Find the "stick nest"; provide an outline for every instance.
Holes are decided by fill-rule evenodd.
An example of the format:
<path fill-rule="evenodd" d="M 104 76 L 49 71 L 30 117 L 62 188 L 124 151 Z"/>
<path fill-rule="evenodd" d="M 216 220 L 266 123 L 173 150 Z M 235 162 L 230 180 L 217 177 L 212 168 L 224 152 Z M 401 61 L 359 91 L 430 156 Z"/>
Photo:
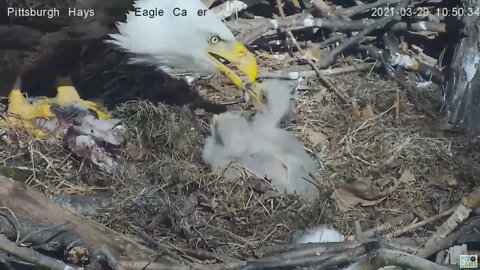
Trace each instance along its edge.
<path fill-rule="evenodd" d="M 299 90 L 294 115 L 285 124 L 311 151 L 325 168 L 320 173 L 322 199 L 318 203 L 307 204 L 295 196 L 284 196 L 269 198 L 256 191 L 252 184 L 253 179 L 246 176 L 235 181 L 224 180 L 219 173 L 211 173 L 200 160 L 203 142 L 208 132 L 209 114 L 196 115 L 190 109 L 140 102 L 127 102 L 114 112 L 114 116 L 122 120 L 129 131 L 128 144 L 122 148 L 122 165 L 113 175 L 107 175 L 97 170 L 92 164 L 74 157 L 59 144 L 33 139 L 22 131 L 11 128 L 3 131 L 0 155 L 3 174 L 35 186 L 48 194 L 82 194 L 105 188 L 113 194 L 113 203 L 93 218 L 119 232 L 134 235 L 145 229 L 163 241 L 179 247 L 202 248 L 237 256 L 250 256 L 255 249 L 285 242 L 291 230 L 328 222 L 347 235 L 353 234 L 353 220 L 362 220 L 362 227 L 369 228 L 401 213 L 414 213 L 419 216 L 428 217 L 450 207 L 468 192 L 478 179 L 478 165 L 472 153 L 456 150 L 465 147 L 465 139 L 437 132 L 428 119 L 415 111 L 405 95 L 400 93 L 400 115 L 396 120 L 394 107 L 396 84 L 372 74 L 357 73 L 332 77 L 338 87 L 353 97 L 361 97 L 366 104 L 360 104 L 358 111 L 372 110 L 362 114 L 343 107 L 316 79 L 311 79 L 305 88 Z M 390 193 L 384 200 L 368 207 L 356 206 L 344 212 L 330 197 L 340 182 L 366 181 L 379 188 L 385 187 L 396 181 L 406 169 L 414 175 L 414 180 Z M 231 91 L 220 92 L 209 91 L 210 98 L 219 102 L 232 100 Z M 312 134 L 325 136 L 322 142 L 315 141 Z M 445 180 L 446 173 L 455 179 Z"/>

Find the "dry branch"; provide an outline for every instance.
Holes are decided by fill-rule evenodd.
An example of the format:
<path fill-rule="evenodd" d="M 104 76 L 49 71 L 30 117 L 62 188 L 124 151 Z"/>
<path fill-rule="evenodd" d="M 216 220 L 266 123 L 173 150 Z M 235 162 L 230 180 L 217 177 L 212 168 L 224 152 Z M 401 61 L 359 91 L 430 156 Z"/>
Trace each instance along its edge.
<path fill-rule="evenodd" d="M 415 254 L 420 257 L 426 258 L 434 254 L 439 251 L 447 248 L 451 246 L 460 236 L 468 233 L 472 230 L 480 230 L 480 217 L 476 217 L 469 220 L 456 231 L 448 236 L 444 238 L 440 241 L 438 241 L 436 246 L 431 246 L 418 250 L 419 251 Z"/>
<path fill-rule="evenodd" d="M 108 247 L 104 245 L 105 246 L 101 246 L 98 250 L 94 252 L 93 256 L 95 256 L 101 258 L 109 264 L 112 269 L 117 270 L 125 270 L 125 267 L 118 260 Z"/>
<path fill-rule="evenodd" d="M 129 262 L 122 262 L 122 265 L 128 270 L 194 270 L 198 269 L 207 270 L 233 270 L 242 269 L 241 267 L 245 266 L 247 262 L 235 262 L 218 264 L 204 265 L 206 266 L 200 265 L 196 265 L 196 269 L 186 265 L 170 263 L 166 262 L 161 263 L 155 262 L 140 262 L 142 261 L 133 262 L 127 261 Z"/>
<path fill-rule="evenodd" d="M 345 270 L 374 270 L 379 269 L 386 266 L 399 266 L 404 267 L 409 269 L 422 270 L 451 270 L 451 268 L 443 266 L 413 255 L 407 253 L 386 249 L 379 249 L 371 254 L 362 258 L 356 263 L 344 269 Z"/>
<path fill-rule="evenodd" d="M 277 252 L 273 253 L 272 250 L 268 250 L 264 255 L 263 260 L 272 260 L 280 258 L 283 259 L 291 259 L 295 258 L 313 256 L 317 256 L 320 254 L 332 254 L 339 253 L 345 251 L 349 249 L 355 248 L 361 245 L 361 243 L 353 242 L 348 242 L 344 243 L 334 243 L 338 245 L 328 245 L 328 243 L 303 244 L 297 246 L 293 249 L 289 251 L 281 252 Z M 285 246 L 282 248 L 286 248 L 289 246 Z M 329 244 L 334 244 L 333 242 Z"/>
<path fill-rule="evenodd" d="M 352 37 L 346 40 L 340 45 L 334 49 L 332 51 L 328 56 L 324 58 L 316 64 L 317 68 L 322 69 L 320 68 L 325 68 L 332 64 L 335 60 L 337 56 L 338 56 L 342 53 L 347 49 L 355 45 L 359 45 L 366 40 L 366 36 L 373 31 L 380 29 L 384 27 L 389 23 L 399 19 L 395 16 L 388 16 L 377 20 L 361 31 Z M 409 1 L 403 1 L 398 5 L 393 12 L 393 14 L 397 14 L 399 10 L 409 5 Z"/>
<path fill-rule="evenodd" d="M 323 76 L 318 68 L 317 68 L 315 63 L 310 59 L 306 59 L 310 66 L 312 67 L 322 83 L 326 86 L 328 90 L 332 91 L 342 102 L 346 104 L 350 104 L 351 100 L 343 93 L 339 90 L 328 80 Z M 289 30 L 288 28 L 287 33 L 289 37 L 297 49 L 304 55 L 304 53 L 302 49 L 298 43 L 295 37 L 290 29 Z M 285 15 L 283 9 L 282 10 L 281 0 L 277 0 L 277 4 L 279 11 L 280 14 L 282 18 L 285 18 Z"/>
<path fill-rule="evenodd" d="M 154 239 L 149 236 L 145 232 L 141 232 L 140 235 L 142 238 L 150 244 L 154 246 L 162 252 L 166 254 L 173 259 L 174 259 L 184 264 L 193 268 L 195 268 L 194 264 L 178 255 L 174 252 L 173 252 L 169 246 L 154 240 Z"/>
<path fill-rule="evenodd" d="M 16 257 L 20 258 L 25 261 L 44 268 L 55 270 L 64 270 L 69 269 L 73 270 L 82 269 L 76 267 L 67 265 L 61 261 L 48 257 L 28 248 L 23 248 L 18 246 L 13 242 L 9 241 L 4 235 L 0 235 L 0 249 L 10 255 L 16 256 Z"/>
<path fill-rule="evenodd" d="M 386 235 L 384 236 L 387 238 L 391 238 L 402 235 L 403 234 L 413 230 L 417 229 L 426 225 L 434 222 L 453 213 L 455 208 L 451 208 L 437 215 L 428 218 L 419 222 L 406 226 L 401 226 L 401 227 Z"/>
<path fill-rule="evenodd" d="M 246 44 L 250 44 L 271 30 L 277 30 L 285 28 L 288 28 L 292 30 L 297 30 L 311 28 L 320 28 L 340 32 L 349 32 L 362 31 L 369 28 L 376 21 L 372 20 L 347 20 L 320 18 L 316 18 L 309 14 L 304 14 L 300 15 L 293 15 L 274 19 L 248 20 L 249 26 L 249 33 L 239 39 Z M 397 22 L 391 26 L 391 30 L 398 31 L 410 31 L 421 32 L 425 31 L 442 33 L 446 32 L 446 25 L 443 23 L 421 21 L 413 23 Z M 383 26 L 370 30 L 367 34 L 372 31 L 381 29 Z"/>
<path fill-rule="evenodd" d="M 212 13 L 219 18 L 223 19 L 227 18 L 247 8 L 248 6 L 247 4 L 241 1 L 237 0 L 232 0 L 234 1 L 227 1 L 209 10 Z"/>
<path fill-rule="evenodd" d="M 365 246 L 361 245 L 335 254 L 325 254 L 313 256 L 300 257 L 292 258 L 285 258 L 281 256 L 275 257 L 270 257 L 269 259 L 253 261 L 248 262 L 246 266 L 241 270 L 266 269 L 277 269 L 281 267 L 312 267 L 315 269 L 330 269 L 336 265 L 353 261 L 359 256 L 364 255 L 366 251 Z"/>
<path fill-rule="evenodd" d="M 410 100 L 417 110 L 423 112 L 429 116 L 434 118 L 434 114 L 430 108 L 420 102 L 417 96 L 418 91 L 417 87 L 410 84 L 402 73 L 402 69 L 396 70 L 398 71 L 393 70 L 383 55 L 383 52 L 379 51 L 372 45 L 360 45 L 359 49 L 367 52 L 370 57 L 380 60 L 389 79 L 397 82 L 399 86 L 406 90 Z"/>
<path fill-rule="evenodd" d="M 404 225 L 410 222 L 413 218 L 413 214 L 409 213 L 407 213 L 391 219 L 386 222 L 387 223 L 381 224 L 372 229 L 363 232 L 365 236 L 369 238 L 374 236 L 374 233 L 377 232 L 379 233 L 392 228 L 396 226 L 403 225 Z"/>
<path fill-rule="evenodd" d="M 323 76 L 335 75 L 354 72 L 370 70 L 380 67 L 380 63 L 376 62 L 377 63 L 366 63 L 353 65 L 344 67 L 334 68 L 319 70 L 319 72 L 313 70 L 301 71 L 289 71 L 267 72 L 263 72 L 258 75 L 259 78 L 273 78 L 280 79 L 295 80 L 301 77 L 313 77 L 318 76 L 318 72 Z M 292 70 L 291 66 L 288 70 Z"/>
<path fill-rule="evenodd" d="M 356 6 L 348 8 L 340 9 L 337 14 L 341 15 L 345 17 L 351 17 L 358 14 L 365 12 L 372 9 L 373 8 L 390 4 L 396 4 L 402 1 L 400 0 L 380 0 L 372 3 Z"/>
<path fill-rule="evenodd" d="M 89 245 L 96 249 L 104 245 L 111 247 L 115 255 L 123 260 L 137 260 L 141 259 L 146 260 L 150 259 L 155 253 L 151 250 L 138 244 L 127 237 L 113 231 L 85 217 L 77 215 L 57 205 L 46 198 L 42 194 L 30 187 L 24 187 L 13 180 L 0 175 L 0 205 L 9 208 L 18 218 L 27 219 L 33 222 L 47 226 L 54 226 L 60 223 L 67 223 L 64 228 L 76 234 Z"/>
<path fill-rule="evenodd" d="M 480 187 L 477 187 L 466 199 L 465 197 L 464 203 L 456 207 L 451 215 L 437 230 L 429 239 L 425 244 L 425 246 L 417 252 L 422 256 L 432 253 L 431 249 L 432 250 L 437 250 L 437 247 L 441 245 L 447 238 L 462 222 L 468 218 L 473 209 L 480 205 Z"/>
<path fill-rule="evenodd" d="M 51 250 L 60 251 L 80 245 L 82 245 L 82 241 L 79 241 L 80 237 L 76 234 L 66 230 L 65 230 L 64 226 L 68 223 L 64 223 L 53 226 L 47 226 L 36 224 L 28 220 L 14 216 L 8 211 L 0 211 L 0 228 L 2 229 L 2 233 L 9 239 L 17 239 L 17 243 L 29 243 L 41 248 L 44 244 Z M 50 244 L 55 242 L 55 245 Z"/>

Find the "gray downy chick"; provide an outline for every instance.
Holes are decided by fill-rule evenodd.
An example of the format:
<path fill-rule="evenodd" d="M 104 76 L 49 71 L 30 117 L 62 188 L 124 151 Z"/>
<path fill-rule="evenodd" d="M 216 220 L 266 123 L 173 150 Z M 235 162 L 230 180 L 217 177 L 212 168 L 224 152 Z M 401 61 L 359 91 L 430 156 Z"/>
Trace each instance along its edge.
<path fill-rule="evenodd" d="M 318 190 L 314 184 L 316 180 L 312 177 L 316 172 L 316 167 L 314 162 L 304 150 L 302 144 L 290 133 L 278 127 L 281 120 L 288 111 L 291 97 L 291 88 L 283 82 L 275 81 L 262 84 L 262 90 L 269 96 L 266 108 L 255 116 L 254 121 L 248 121 L 238 113 L 227 112 L 218 116 L 213 124 L 211 137 L 207 138 L 203 153 L 203 160 L 213 169 L 220 169 L 234 161 L 244 166 L 260 177 L 265 177 L 271 180 L 273 185 L 281 192 L 301 194 L 305 199 L 312 200 L 318 198 Z"/>
<path fill-rule="evenodd" d="M 260 84 L 260 88 L 267 99 L 267 104 L 256 115 L 253 124 L 256 128 L 268 127 L 275 126 L 275 127 L 279 125 L 281 120 L 287 115 L 290 109 L 293 86 L 289 82 L 285 81 L 277 80 L 268 80 Z"/>
<path fill-rule="evenodd" d="M 260 136 L 257 136 L 252 147 L 255 151 L 251 152 L 250 156 L 246 156 L 238 161 L 261 177 L 266 177 L 271 180 L 273 185 L 282 192 L 293 193 L 297 193 L 308 199 L 315 200 L 318 196 L 318 191 L 315 182 L 314 176 L 316 173 L 316 165 L 310 157 L 305 151 L 301 143 L 297 141 L 295 137 L 286 131 L 279 128 L 272 128 L 271 130 L 263 129 Z"/>
<path fill-rule="evenodd" d="M 254 134 L 250 123 L 238 112 L 226 112 L 214 117 L 211 129 L 211 135 L 206 139 L 204 149 L 202 155 L 203 160 L 214 170 L 223 168 L 227 166 L 233 161 L 237 161 L 251 152 L 251 147 Z"/>
<path fill-rule="evenodd" d="M 252 149 L 262 149 L 261 153 L 256 153 L 251 155 L 257 159 L 257 163 L 246 159 L 242 162 L 249 162 L 246 166 L 256 173 L 271 179 L 273 184 L 280 190 L 289 193 L 297 193 L 301 194 L 308 199 L 315 199 L 318 195 L 318 190 L 314 184 L 315 182 L 314 176 L 317 170 L 315 163 L 305 151 L 302 144 L 289 132 L 283 129 L 279 128 L 280 121 L 285 117 L 289 110 L 291 104 L 292 88 L 288 81 L 274 80 L 269 80 L 261 84 L 262 90 L 267 97 L 267 105 L 265 109 L 256 115 L 252 123 L 252 128 L 256 135 Z M 269 166 L 263 166 L 258 160 L 265 160 Z"/>

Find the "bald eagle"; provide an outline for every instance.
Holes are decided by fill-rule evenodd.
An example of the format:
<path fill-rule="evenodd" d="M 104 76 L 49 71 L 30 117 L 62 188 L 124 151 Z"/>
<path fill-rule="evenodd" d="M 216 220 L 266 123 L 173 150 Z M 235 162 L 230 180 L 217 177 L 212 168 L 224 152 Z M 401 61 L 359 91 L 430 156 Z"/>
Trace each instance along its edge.
<path fill-rule="evenodd" d="M 49 34 L 47 39 L 42 38 L 38 41 L 40 50 L 46 50 L 48 57 L 60 59 L 55 61 L 67 61 L 62 59 L 59 48 L 66 44 L 78 43 L 85 44 L 90 36 L 94 39 L 100 38 L 107 44 L 122 51 L 127 52 L 132 63 L 151 65 L 169 73 L 173 70 L 179 70 L 193 73 L 195 75 L 207 75 L 219 72 L 224 74 L 238 88 L 250 91 L 255 88 L 245 87 L 255 81 L 257 73 L 257 63 L 255 57 L 246 47 L 236 40 L 232 33 L 219 18 L 208 12 L 208 8 L 199 0 L 162 1 L 154 0 L 139 0 L 133 3 L 133 9 L 125 10 L 126 20 L 121 20 L 116 16 L 107 17 L 109 21 L 113 17 L 117 18 L 116 29 L 111 29 L 102 35 L 92 20 L 99 20 L 101 25 L 110 25 L 105 18 L 105 14 L 99 15 L 83 21 L 78 18 L 70 20 L 70 25 L 64 26 L 57 31 L 58 36 Z M 106 1 L 104 13 L 113 2 Z M 10 104 L 24 104 L 15 101 Z M 95 29 L 96 33 L 91 33 L 90 29 Z M 82 5 L 81 1 L 77 1 L 77 5 Z M 13 111 L 24 111 L 14 108 Z M 21 90 L 15 89 L 17 94 Z M 99 5 L 103 2 L 97 1 Z"/>
<path fill-rule="evenodd" d="M 161 68 L 175 68 L 193 72 L 199 75 L 206 75 L 219 71 L 223 73 L 240 89 L 244 86 L 240 75 L 236 73 L 226 65 L 225 61 L 229 62 L 238 68 L 247 78 L 247 83 L 254 83 L 257 73 L 257 64 L 254 56 L 246 47 L 236 40 L 233 34 L 221 20 L 208 12 L 206 6 L 199 0 L 164 1 L 152 0 L 139 0 L 134 5 L 134 10 L 128 12 L 126 22 L 117 24 L 119 33 L 110 35 L 112 43 L 132 54 L 132 62 L 154 64 Z M 152 11 L 162 15 L 148 16 Z"/>

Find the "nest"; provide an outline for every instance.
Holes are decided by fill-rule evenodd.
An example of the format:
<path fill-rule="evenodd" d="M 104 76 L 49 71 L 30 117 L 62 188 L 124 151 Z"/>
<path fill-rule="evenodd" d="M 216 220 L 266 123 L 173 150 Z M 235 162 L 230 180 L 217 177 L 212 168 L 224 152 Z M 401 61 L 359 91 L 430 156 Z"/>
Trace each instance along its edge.
<path fill-rule="evenodd" d="M 246 177 L 232 181 L 223 179 L 220 173 L 211 173 L 202 161 L 201 155 L 204 139 L 209 131 L 209 114 L 175 106 L 157 105 L 147 102 L 127 102 L 113 112 L 114 117 L 121 119 L 128 131 L 127 144 L 121 148 L 121 166 L 112 174 L 101 173 L 93 164 L 72 155 L 59 144 L 33 139 L 22 131 L 11 128 L 3 131 L 1 153 L 3 174 L 36 187 L 48 194 L 83 194 L 98 190 L 108 190 L 113 194 L 111 204 L 92 218 L 122 234 L 135 235 L 145 230 L 155 237 L 178 247 L 200 248 L 240 257 L 250 256 L 254 250 L 285 242 L 291 230 L 323 223 L 331 224 L 347 236 L 353 234 L 353 220 L 360 220 L 365 229 L 403 213 L 412 213 L 427 217 L 451 207 L 452 203 L 465 196 L 478 182 L 475 171 L 479 166 L 470 153 L 457 150 L 466 147 L 464 138 L 437 132 L 425 116 L 416 113 L 406 97 L 401 92 L 397 101 L 395 82 L 387 81 L 374 74 L 357 73 L 332 77 L 339 87 L 353 97 L 361 97 L 365 103 L 352 110 L 337 102 L 333 95 L 313 79 L 298 91 L 295 113 L 285 124 L 306 146 L 324 168 L 320 173 L 321 200 L 315 203 L 307 203 L 295 196 L 268 197 L 256 188 L 257 180 Z M 414 179 L 398 188 L 381 201 L 370 206 L 356 206 L 345 212 L 331 197 L 341 182 L 367 181 L 381 190 L 395 182 L 406 169 L 413 175 Z M 233 98 L 227 90 L 221 93 L 210 92 L 210 99 L 225 102 Z M 427 227 L 412 233 L 422 236 Z M 446 171 L 453 179 L 445 179 Z M 395 110 L 395 104 L 400 104 L 399 110 Z"/>

